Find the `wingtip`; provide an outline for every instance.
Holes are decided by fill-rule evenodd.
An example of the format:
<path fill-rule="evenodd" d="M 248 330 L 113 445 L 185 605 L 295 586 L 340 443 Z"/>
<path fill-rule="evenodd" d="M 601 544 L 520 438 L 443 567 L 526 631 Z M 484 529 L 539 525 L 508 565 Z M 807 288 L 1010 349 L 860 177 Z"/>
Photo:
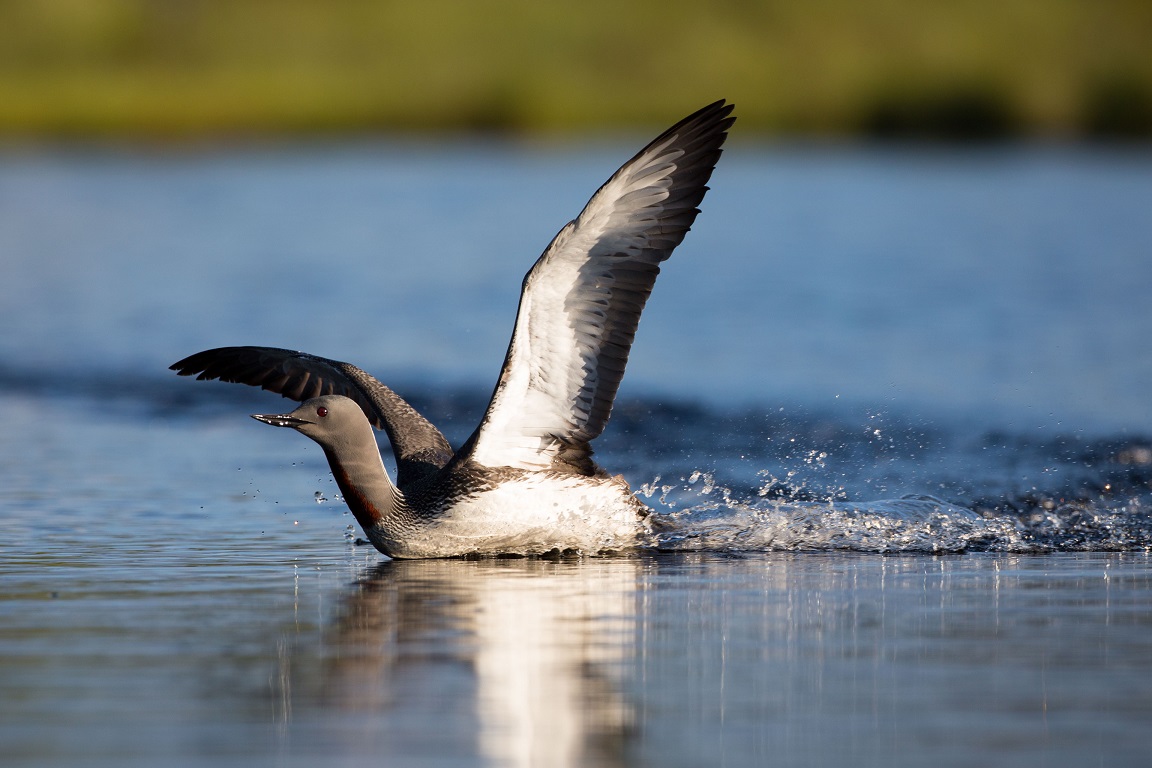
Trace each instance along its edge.
<path fill-rule="evenodd" d="M 178 376 L 187 376 L 196 372 L 193 368 L 193 366 L 190 361 L 196 356 L 192 355 L 184 358 L 168 366 L 168 370 L 175 371 Z"/>
<path fill-rule="evenodd" d="M 644 150 L 678 136 L 689 141 L 699 141 L 709 144 L 714 143 L 713 149 L 717 152 L 712 164 L 719 158 L 720 149 L 728 136 L 728 132 L 737 119 L 732 113 L 736 106 L 722 98 L 701 108 L 682 119 L 651 142 Z"/>
<path fill-rule="evenodd" d="M 169 366 L 169 370 L 175 371 L 179 376 L 189 376 L 201 373 L 207 368 L 220 353 L 227 352 L 230 348 L 216 348 L 197 352 L 187 356 Z"/>
<path fill-rule="evenodd" d="M 707 116 L 719 119 L 728 118 L 728 126 L 737 119 L 731 114 L 735 109 L 735 104 L 721 98 L 701 108 L 685 118 L 682 122 L 689 122 Z"/>

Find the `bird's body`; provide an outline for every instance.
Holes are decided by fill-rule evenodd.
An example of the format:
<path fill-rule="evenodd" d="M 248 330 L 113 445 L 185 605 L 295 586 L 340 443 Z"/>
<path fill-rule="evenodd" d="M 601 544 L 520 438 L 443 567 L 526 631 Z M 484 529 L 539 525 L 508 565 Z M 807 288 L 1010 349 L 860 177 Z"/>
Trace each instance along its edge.
<path fill-rule="evenodd" d="M 556 550 L 603 551 L 632 547 L 641 531 L 646 508 L 634 497 L 622 477 L 611 477 L 592 462 L 590 442 L 604 430 L 622 376 L 639 318 L 660 267 L 690 228 L 731 122 L 731 106 L 717 101 L 664 132 L 613 175 L 589 202 L 579 217 L 564 227 L 525 277 L 515 328 L 496 388 L 480 426 L 459 450 L 454 452 L 440 432 L 394 392 L 356 366 L 303 353 L 264 347 L 228 347 L 197 353 L 171 366 L 177 373 L 259 386 L 304 403 L 290 414 L 255 416 L 264 423 L 294 428 L 321 444 L 346 501 L 370 542 L 391 557 L 437 557 L 476 554 L 532 554 Z M 386 474 L 371 426 L 386 430 L 398 463 L 395 486 Z"/>
<path fill-rule="evenodd" d="M 409 524 L 372 525 L 364 529 L 369 539 L 379 550 L 400 558 L 442 557 L 463 554 L 532 554 L 570 550 L 594 553 L 626 549 L 635 545 L 647 512 L 621 477 L 591 477 L 546 471 L 496 470 L 474 466 L 451 474 L 453 482 L 441 486 L 434 480 L 405 493 L 404 508 Z"/>
<path fill-rule="evenodd" d="M 254 416 L 263 423 L 294 428 L 321 444 L 342 494 L 370 542 L 381 551 L 396 558 L 420 558 L 462 555 L 531 554 L 559 550 L 594 552 L 624 549 L 634 544 L 646 509 L 631 493 L 625 480 L 598 472 L 591 475 L 559 469 L 534 470 L 506 467 L 486 467 L 458 453 L 444 468 L 396 487 L 388 478 L 370 424 L 355 401 L 336 394 L 310 399 L 290 414 Z"/>

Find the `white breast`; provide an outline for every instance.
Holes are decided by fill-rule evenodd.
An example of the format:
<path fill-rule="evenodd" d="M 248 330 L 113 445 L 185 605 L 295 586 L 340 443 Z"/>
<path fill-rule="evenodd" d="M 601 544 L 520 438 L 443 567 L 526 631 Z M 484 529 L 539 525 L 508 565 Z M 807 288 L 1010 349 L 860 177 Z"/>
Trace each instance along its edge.
<path fill-rule="evenodd" d="M 473 554 L 540 554 L 555 550 L 574 550 L 590 553 L 624 549 L 634 546 L 642 525 L 643 506 L 634 498 L 622 478 L 593 478 L 545 473 L 530 473 L 522 478 L 502 483 L 494 488 L 462 500 L 420 531 L 389 547 L 397 557 L 440 557 Z"/>

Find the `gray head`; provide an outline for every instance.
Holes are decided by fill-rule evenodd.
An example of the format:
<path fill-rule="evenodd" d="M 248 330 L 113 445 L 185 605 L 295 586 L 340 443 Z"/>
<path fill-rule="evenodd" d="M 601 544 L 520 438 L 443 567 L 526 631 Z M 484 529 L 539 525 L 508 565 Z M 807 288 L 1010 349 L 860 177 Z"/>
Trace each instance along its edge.
<path fill-rule="evenodd" d="M 339 395 L 326 395 L 305 401 L 295 410 L 286 414 L 253 414 L 252 418 L 273 426 L 293 428 L 325 447 L 332 447 L 362 438 L 365 433 L 374 441 L 371 425 L 358 404 L 349 398 Z"/>

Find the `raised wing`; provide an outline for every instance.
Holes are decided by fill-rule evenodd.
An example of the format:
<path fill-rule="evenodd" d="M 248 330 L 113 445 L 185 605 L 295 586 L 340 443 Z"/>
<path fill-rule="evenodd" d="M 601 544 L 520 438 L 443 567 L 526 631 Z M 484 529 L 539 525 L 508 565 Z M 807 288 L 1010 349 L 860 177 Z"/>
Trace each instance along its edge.
<path fill-rule="evenodd" d="M 453 457 L 452 449 L 441 433 L 409 404 L 372 376 L 354 365 L 301 352 L 267 347 L 241 346 L 212 349 L 193 354 L 169 367 L 182 376 L 197 375 L 198 380 L 214 379 L 260 387 L 299 402 L 323 395 L 334 394 L 346 396 L 358 403 L 371 423 L 387 432 L 397 461 L 397 483 L 401 487 L 442 467 Z"/>
<path fill-rule="evenodd" d="M 541 469 L 550 467 L 594 473 L 589 442 L 603 432 L 620 384 L 639 319 L 663 261 L 667 259 L 691 227 L 730 126 L 732 106 L 719 101 L 696 112 L 663 133 L 616 172 L 590 200 L 578 218 L 560 231 L 524 279 L 516 324 L 498 383 L 483 421 L 460 455 L 484 465 Z"/>

